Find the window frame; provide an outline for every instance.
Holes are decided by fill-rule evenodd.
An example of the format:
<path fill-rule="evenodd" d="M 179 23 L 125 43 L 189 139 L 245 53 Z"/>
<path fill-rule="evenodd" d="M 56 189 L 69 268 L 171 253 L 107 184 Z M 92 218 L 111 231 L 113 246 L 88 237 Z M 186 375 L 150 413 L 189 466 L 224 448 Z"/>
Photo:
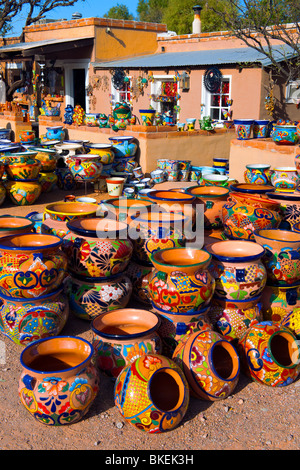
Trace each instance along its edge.
<path fill-rule="evenodd" d="M 221 109 L 226 107 L 221 104 L 219 105 L 221 106 L 211 106 L 211 96 L 216 94 L 217 93 L 212 93 L 208 91 L 205 87 L 204 82 L 204 74 L 202 77 L 201 106 L 201 108 L 200 115 L 202 120 L 204 118 L 203 117 L 207 116 L 211 117 L 211 109 L 217 108 L 220 110 L 218 114 L 222 115 L 222 113 Z M 223 75 L 222 80 L 224 80 L 224 79 L 229 81 L 229 88 L 228 99 L 231 100 L 232 86 L 232 75 Z M 219 119 L 216 121 L 221 122 L 226 121 L 225 117 L 224 119 Z M 229 105 L 226 109 L 230 109 Z M 219 93 L 220 97 L 223 94 Z M 211 119 L 216 120 L 215 118 L 211 118 Z"/>

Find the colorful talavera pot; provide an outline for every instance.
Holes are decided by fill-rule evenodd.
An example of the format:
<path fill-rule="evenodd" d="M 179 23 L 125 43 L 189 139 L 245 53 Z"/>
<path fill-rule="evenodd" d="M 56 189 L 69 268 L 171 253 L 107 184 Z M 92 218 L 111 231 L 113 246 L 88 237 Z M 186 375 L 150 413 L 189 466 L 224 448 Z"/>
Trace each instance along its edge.
<path fill-rule="evenodd" d="M 296 167 L 276 167 L 273 171 L 270 180 L 276 191 L 289 192 L 294 192 L 297 188 L 299 184 L 300 180 L 297 172 Z"/>
<path fill-rule="evenodd" d="M 35 231 L 35 225 L 33 221 L 28 218 L 28 214 L 26 217 L 16 216 L 4 215 L 0 217 L 0 238 L 11 235 L 15 235 L 25 233 L 30 233 Z"/>
<path fill-rule="evenodd" d="M 19 138 L 20 142 L 25 143 L 33 143 L 35 139 L 35 131 L 31 130 L 26 130 L 26 129 L 24 130 L 20 130 L 19 133 Z"/>
<path fill-rule="evenodd" d="M 185 216 L 195 218 L 195 203 L 196 199 L 194 195 L 189 194 L 182 192 L 174 190 L 175 191 L 161 190 L 154 190 L 149 193 L 149 200 L 157 204 L 161 209 L 158 209 L 168 212 L 182 212 Z"/>
<path fill-rule="evenodd" d="M 254 164 L 250 164 L 246 165 L 246 169 L 244 173 L 244 178 L 246 183 L 262 184 L 263 185 L 270 184 L 271 171 L 270 173 L 270 171 L 271 165 L 267 164 L 261 164 L 258 163 Z"/>
<path fill-rule="evenodd" d="M 163 311 L 177 313 L 193 313 L 208 305 L 213 295 L 215 287 L 215 281 L 209 272 L 208 267 L 211 261 L 211 255 L 206 251 L 195 248 L 171 248 L 157 251 L 151 255 L 151 260 L 155 268 L 144 280 L 148 282 L 147 288 L 153 305 Z"/>
<path fill-rule="evenodd" d="M 111 144 L 105 143 L 95 143 L 89 142 L 84 145 L 88 152 L 88 155 L 96 155 L 100 158 L 99 159 L 102 164 L 109 164 L 113 163 L 115 157 L 115 153 Z"/>
<path fill-rule="evenodd" d="M 252 378 L 256 382 L 273 387 L 278 386 L 286 386 L 295 381 L 299 374 L 300 370 L 300 352 L 298 342 L 295 336 L 289 328 L 284 327 L 277 323 L 269 321 L 263 321 L 252 325 L 239 340 L 238 345 L 238 349 L 243 367 L 244 372 Z"/>
<path fill-rule="evenodd" d="M 160 354 L 162 349 L 161 339 L 157 332 L 160 322 L 159 318 L 156 314 L 146 310 L 130 308 L 126 308 L 108 312 L 106 312 L 93 319 L 91 326 L 93 338 L 92 341 L 96 354 L 97 364 L 100 370 L 110 377 L 117 378 L 123 368 L 139 356 L 150 354 Z"/>
<path fill-rule="evenodd" d="M 36 298 L 47 294 L 57 289 L 61 284 L 65 276 L 67 265 L 67 259 L 65 254 L 61 250 L 62 240 L 54 235 L 35 234 L 31 234 L 11 235 L 0 239 L 0 291 L 9 296 L 21 298 Z"/>
<path fill-rule="evenodd" d="M 278 229 L 266 230 L 258 230 L 254 232 L 255 241 L 265 249 L 265 254 L 263 258 L 263 261 L 266 267 L 269 282 L 276 285 L 289 285 L 300 281 L 300 234 L 292 231 Z"/>
<path fill-rule="evenodd" d="M 273 128 L 271 135 L 272 139 L 276 144 L 283 145 L 294 145 L 298 142 L 297 127 L 296 125 L 274 125 Z"/>
<path fill-rule="evenodd" d="M 254 121 L 253 119 L 236 119 L 232 122 L 234 122 L 236 137 L 239 140 L 247 140 L 251 138 L 251 134 L 253 129 Z"/>
<path fill-rule="evenodd" d="M 147 126 L 152 126 L 153 124 L 154 118 L 156 111 L 153 109 L 141 109 L 139 110 L 142 122 L 142 125 Z"/>
<path fill-rule="evenodd" d="M 282 326 L 287 328 L 293 332 L 299 342 L 300 334 L 300 310 L 298 306 L 297 308 L 295 308 L 284 316 L 280 323 L 281 325 Z"/>
<path fill-rule="evenodd" d="M 44 215 L 48 214 L 52 220 L 67 222 L 77 218 L 84 218 L 93 217 L 97 215 L 98 205 L 93 203 L 67 202 L 56 202 L 45 206 L 44 211 Z"/>
<path fill-rule="evenodd" d="M 90 218 L 88 219 L 78 219 L 68 222 L 67 226 L 70 232 L 66 234 L 63 240 L 64 251 L 67 253 L 69 264 L 69 271 L 76 275 L 85 276 L 93 278 L 101 278 L 111 276 L 123 272 L 127 267 L 132 255 L 133 249 L 132 243 L 128 238 L 128 227 L 125 223 L 105 218 Z"/>
<path fill-rule="evenodd" d="M 70 191 L 74 189 L 76 187 L 76 183 L 74 178 L 69 168 L 68 167 L 65 167 L 61 168 L 56 168 L 55 173 L 57 176 L 57 187 L 66 191 Z"/>
<path fill-rule="evenodd" d="M 205 246 L 205 248 L 212 256 L 212 260 L 209 269 L 216 282 L 215 293 L 218 297 L 225 298 L 229 300 L 243 300 L 250 299 L 259 295 L 263 290 L 266 284 L 267 278 L 267 273 L 262 258 L 265 253 L 264 247 L 250 241 L 242 240 L 222 240 Z"/>
<path fill-rule="evenodd" d="M 47 193 L 51 192 L 55 189 L 58 178 L 57 174 L 54 172 L 40 172 L 39 177 L 39 182 L 41 185 L 41 189 L 42 193 Z"/>
<path fill-rule="evenodd" d="M 22 164 L 32 160 L 33 159 L 35 159 L 37 155 L 37 151 L 28 149 L 30 150 L 22 151 L 17 151 L 16 153 L 12 152 L 4 153 L 3 159 L 2 159 L 5 164 L 9 163 L 12 164 Z"/>
<path fill-rule="evenodd" d="M 7 175 L 9 179 L 16 180 L 32 180 L 37 179 L 41 170 L 41 164 L 39 160 L 35 159 L 30 159 L 24 163 L 19 163 L 7 162 L 5 165 L 5 170 Z"/>
<path fill-rule="evenodd" d="M 270 121 L 268 120 L 255 120 L 253 126 L 253 137 L 256 138 L 267 138 L 269 135 L 270 125 Z"/>
<path fill-rule="evenodd" d="M 217 186 L 195 186 L 187 189 L 186 193 L 196 197 L 196 204 L 204 207 L 204 229 L 218 228 L 222 227 L 222 209 L 227 200 L 229 193 L 229 189 Z"/>
<path fill-rule="evenodd" d="M 99 380 L 97 368 L 94 364 L 94 352 L 92 344 L 81 338 L 70 336 L 58 336 L 37 341 L 27 346 L 21 354 L 20 359 L 22 371 L 19 381 L 19 395 L 21 403 L 38 422 L 51 426 L 57 426 L 75 423 L 82 419 L 86 414 L 97 395 L 99 390 Z"/>
<path fill-rule="evenodd" d="M 37 152 L 36 156 L 35 158 L 40 161 L 42 168 L 42 172 L 52 172 L 56 169 L 57 161 L 57 153 L 55 149 L 39 147 L 32 147 L 31 150 Z"/>
<path fill-rule="evenodd" d="M 215 401 L 227 398 L 228 396 L 232 394 L 238 382 L 240 373 L 240 361 L 236 350 L 232 343 L 224 338 L 224 336 L 215 331 L 207 329 L 193 332 L 181 340 L 176 348 L 173 355 L 173 359 L 183 370 L 189 384 L 191 395 L 197 398 L 207 401 Z"/>
<path fill-rule="evenodd" d="M 49 126 L 51 127 L 46 127 L 46 139 L 51 140 L 56 140 L 63 141 L 65 136 L 65 129 L 62 127 L 64 126 Z"/>
<path fill-rule="evenodd" d="M 0 331 L 15 343 L 22 346 L 26 346 L 34 341 L 51 336 L 56 336 L 60 334 L 64 327 L 67 321 L 69 313 L 69 305 L 66 297 L 62 292 L 61 288 L 44 296 L 28 299 L 10 297 L 1 293 L 0 298 L 2 302 L 0 309 Z"/>
<path fill-rule="evenodd" d="M 148 274 L 154 270 L 153 264 L 147 264 L 137 263 L 132 258 L 125 272 L 131 281 L 132 285 L 132 299 L 136 300 L 140 302 L 145 305 L 150 306 L 151 302 L 147 288 L 147 281 L 144 286 L 144 279 Z"/>
<path fill-rule="evenodd" d="M 293 284 L 284 286 L 266 285 L 262 293 L 261 299 L 262 307 L 263 320 L 271 320 L 269 321 L 280 323 L 286 315 L 287 315 L 300 307 L 300 282 Z"/>
<path fill-rule="evenodd" d="M 281 212 L 282 216 L 282 219 L 278 228 L 288 230 L 294 230 L 293 227 L 296 224 L 300 222 L 300 192 L 296 191 L 293 193 L 277 191 L 273 191 L 272 193 L 266 193 L 266 196 L 280 203 Z"/>
<path fill-rule="evenodd" d="M 114 392 L 114 400 L 116 405 L 124 419 L 134 427 L 142 431 L 150 433 L 160 433 L 172 430 L 180 424 L 188 408 L 190 395 L 188 383 L 181 369 L 174 361 L 161 355 L 155 354 L 147 354 L 138 358 L 124 368 L 116 380 Z"/>
<path fill-rule="evenodd" d="M 41 185 L 37 179 L 35 180 L 18 180 L 14 181 L 12 180 L 5 183 L 6 192 L 11 200 L 15 205 L 20 206 L 31 205 L 35 203 L 39 197 L 41 193 Z"/>
<path fill-rule="evenodd" d="M 134 137 L 130 136 L 113 136 L 115 137 L 111 137 L 108 139 L 112 142 L 114 153 L 117 158 L 130 156 L 131 157 L 135 155 L 137 150 L 137 145 L 134 141 Z"/>
<path fill-rule="evenodd" d="M 100 177 L 103 166 L 101 162 L 101 158 L 99 155 L 89 154 L 84 154 L 80 155 L 69 156 L 66 158 L 66 162 L 75 180 L 80 182 L 93 181 L 97 180 Z"/>
<path fill-rule="evenodd" d="M 148 200 L 141 200 L 133 199 L 122 196 L 121 197 L 113 198 L 106 200 L 102 201 L 101 207 L 105 211 L 107 210 L 111 217 L 115 218 L 115 220 L 123 221 L 127 223 L 130 223 L 132 219 L 130 218 L 140 216 L 141 214 L 148 213 L 155 205 L 154 203 Z"/>
<path fill-rule="evenodd" d="M 126 307 L 130 299 L 132 291 L 132 284 L 130 278 L 124 273 L 96 280 L 92 278 L 71 276 L 68 280 L 68 286 L 67 290 L 69 299 L 70 311 L 76 316 L 84 320 L 91 320 L 99 315 L 108 311 L 114 310 Z"/>

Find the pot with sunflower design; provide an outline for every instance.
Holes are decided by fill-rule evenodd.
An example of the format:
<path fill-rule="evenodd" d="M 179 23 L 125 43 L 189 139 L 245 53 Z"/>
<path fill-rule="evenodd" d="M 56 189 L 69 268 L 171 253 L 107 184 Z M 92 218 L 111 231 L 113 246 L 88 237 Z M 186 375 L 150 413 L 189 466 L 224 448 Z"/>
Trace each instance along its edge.
<path fill-rule="evenodd" d="M 155 313 L 142 309 L 126 308 L 104 313 L 93 319 L 91 326 L 93 338 L 92 342 L 96 355 L 98 369 L 110 377 L 117 378 L 124 367 L 138 357 L 147 354 L 160 354 L 162 349 L 162 344 L 161 339 L 157 332 L 160 324 L 160 319 Z"/>
<path fill-rule="evenodd" d="M 21 354 L 20 359 L 22 371 L 19 381 L 19 395 L 21 403 L 25 408 L 38 422 L 51 426 L 58 426 L 76 423 L 86 415 L 97 395 L 99 390 L 99 375 L 95 363 L 94 352 L 92 344 L 84 339 L 71 336 L 57 336 L 52 338 L 41 339 L 27 346 Z"/>

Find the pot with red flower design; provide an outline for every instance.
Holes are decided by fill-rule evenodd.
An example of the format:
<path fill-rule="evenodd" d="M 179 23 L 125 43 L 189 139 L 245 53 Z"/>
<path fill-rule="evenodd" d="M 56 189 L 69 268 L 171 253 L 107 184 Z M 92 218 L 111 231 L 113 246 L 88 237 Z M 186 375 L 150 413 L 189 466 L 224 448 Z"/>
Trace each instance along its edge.
<path fill-rule="evenodd" d="M 222 335 L 215 331 L 207 329 L 193 332 L 181 340 L 175 350 L 173 356 L 173 360 L 181 367 L 184 372 L 189 384 L 191 394 L 197 398 L 208 401 L 214 401 L 224 399 L 232 394 L 238 382 L 240 373 L 240 361 L 236 350 L 231 341 L 229 341 Z"/>
<path fill-rule="evenodd" d="M 181 369 L 175 362 L 170 359 L 158 354 L 148 354 L 139 357 L 125 367 L 119 375 L 116 381 L 114 391 L 114 400 L 116 406 L 125 420 L 135 428 L 148 433 L 160 433 L 171 430 L 178 426 L 182 420 L 188 408 L 190 395 L 188 383 Z"/>
<path fill-rule="evenodd" d="M 66 158 L 66 162 L 75 180 L 81 182 L 93 181 L 97 180 L 100 176 L 103 168 L 103 164 L 101 161 L 101 155 L 87 154 L 83 154 L 79 155 L 70 155 Z"/>
<path fill-rule="evenodd" d="M 63 239 L 64 250 L 67 254 L 69 263 L 69 273 L 92 278 L 101 278 L 111 276 L 123 272 L 127 267 L 132 255 L 133 247 L 131 242 L 127 237 L 128 227 L 125 223 L 107 218 L 78 219 L 68 222 L 67 226 L 70 231 Z"/>
<path fill-rule="evenodd" d="M 19 381 L 19 395 L 21 403 L 38 422 L 51 426 L 57 426 L 75 423 L 82 419 L 90 408 L 99 390 L 99 375 L 95 364 L 95 358 L 92 344 L 81 338 L 70 336 L 58 336 L 51 338 L 41 339 L 27 346 L 21 354 L 20 361 L 23 369 Z"/>
<path fill-rule="evenodd" d="M 245 373 L 258 383 L 274 387 L 277 386 L 285 386 L 295 381 L 299 374 L 300 370 L 300 354 L 299 343 L 291 330 L 277 323 L 270 321 L 264 321 L 251 326 L 240 339 L 238 343 L 238 348 L 242 363 Z"/>
<path fill-rule="evenodd" d="M 160 354 L 162 347 L 161 339 L 157 332 L 160 322 L 159 317 L 154 313 L 146 310 L 129 308 L 104 313 L 93 319 L 91 327 L 93 336 L 92 342 L 96 355 L 98 368 L 107 375 L 116 379 L 123 368 L 138 357 L 147 354 Z"/>
<path fill-rule="evenodd" d="M 147 287 L 150 298 L 154 306 L 168 313 L 193 313 L 208 305 L 214 293 L 215 285 L 215 281 L 209 272 L 208 267 L 211 261 L 211 255 L 207 252 L 203 250 L 195 248 L 170 248 L 155 252 L 151 257 L 155 270 L 145 277 L 144 281 L 148 283 Z"/>

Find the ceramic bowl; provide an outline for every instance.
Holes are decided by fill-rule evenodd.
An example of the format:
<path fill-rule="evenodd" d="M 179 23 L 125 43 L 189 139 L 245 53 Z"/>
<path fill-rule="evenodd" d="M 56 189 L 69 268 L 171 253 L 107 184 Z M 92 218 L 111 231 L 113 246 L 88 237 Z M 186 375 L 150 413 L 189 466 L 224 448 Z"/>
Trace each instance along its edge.
<path fill-rule="evenodd" d="M 84 203 L 76 202 L 57 202 L 45 206 L 44 213 L 49 215 L 51 219 L 56 220 L 63 221 L 67 221 L 72 220 L 76 218 L 85 218 L 95 216 L 97 212 L 98 208 L 97 204 Z"/>

